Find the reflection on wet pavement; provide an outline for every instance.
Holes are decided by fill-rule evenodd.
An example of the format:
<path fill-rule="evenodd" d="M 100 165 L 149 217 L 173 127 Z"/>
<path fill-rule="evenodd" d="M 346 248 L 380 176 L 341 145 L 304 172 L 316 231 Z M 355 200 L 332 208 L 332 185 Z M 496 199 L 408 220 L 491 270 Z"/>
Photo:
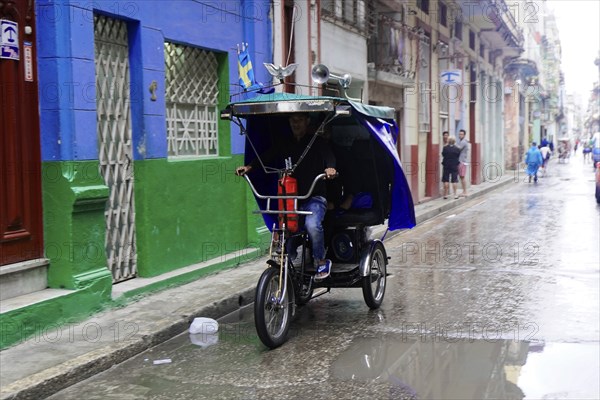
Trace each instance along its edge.
<path fill-rule="evenodd" d="M 102 399 L 299 399 L 358 398 L 381 399 L 474 399 L 599 399 L 600 395 L 598 379 L 600 375 L 600 348 L 598 343 L 545 343 L 540 340 L 531 341 L 498 339 L 498 332 L 490 332 L 486 339 L 476 329 L 442 325 L 406 324 L 390 329 L 376 324 L 392 325 L 383 312 L 353 314 L 341 311 L 356 303 L 331 301 L 328 305 L 315 303 L 316 309 L 303 308 L 293 326 L 289 342 L 279 349 L 268 351 L 261 344 L 254 330 L 251 307 L 246 307 L 219 320 L 220 328 L 218 335 L 183 334 L 122 364 L 116 368 L 64 391 L 50 398 L 64 400 L 79 399 L 83 389 L 87 400 Z M 153 366 L 153 360 L 172 358 L 172 363 Z M 341 314 L 339 319 L 331 318 L 336 311 Z"/>
<path fill-rule="evenodd" d="M 378 337 L 355 338 L 350 345 L 332 364 L 332 378 L 368 383 L 376 382 L 388 387 L 390 398 L 428 399 L 597 399 L 600 395 L 598 377 L 600 373 L 599 347 L 597 343 L 591 344 L 577 344 L 555 343 L 546 345 L 520 341 L 496 340 L 441 340 L 435 337 L 420 336 L 416 337 L 383 335 Z"/>

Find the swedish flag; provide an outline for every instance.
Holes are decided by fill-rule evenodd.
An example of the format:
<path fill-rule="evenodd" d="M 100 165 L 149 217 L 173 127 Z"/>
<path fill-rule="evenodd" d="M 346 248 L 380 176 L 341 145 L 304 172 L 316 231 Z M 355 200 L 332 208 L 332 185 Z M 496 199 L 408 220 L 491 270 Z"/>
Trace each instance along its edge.
<path fill-rule="evenodd" d="M 255 80 L 254 73 L 247 46 L 242 46 L 242 50 L 238 54 L 238 63 L 239 79 L 239 83 L 245 90 L 255 85 Z"/>

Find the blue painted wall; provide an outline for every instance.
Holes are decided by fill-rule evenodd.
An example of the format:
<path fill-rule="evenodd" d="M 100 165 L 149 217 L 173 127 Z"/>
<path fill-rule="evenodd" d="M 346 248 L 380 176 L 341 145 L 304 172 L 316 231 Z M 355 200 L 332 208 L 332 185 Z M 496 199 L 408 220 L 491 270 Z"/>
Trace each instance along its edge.
<path fill-rule="evenodd" d="M 126 20 L 128 24 L 131 79 L 131 109 L 135 159 L 166 158 L 167 152 L 164 89 L 164 42 L 169 41 L 203 48 L 228 54 L 231 82 L 221 83 L 220 96 L 227 96 L 240 90 L 236 86 L 238 81 L 236 43 L 249 42 L 256 77 L 259 82 L 271 81 L 262 66 L 262 62 L 272 62 L 270 0 L 205 2 L 188 0 L 109 0 L 86 2 L 67 0 L 37 0 L 37 26 L 42 154 L 43 161 L 92 160 L 98 158 L 96 130 L 96 117 L 93 16 L 95 12 Z M 232 128 L 231 135 L 231 154 L 243 153 L 243 138 Z M 158 101 L 151 101 L 148 88 L 154 79 L 158 82 Z"/>

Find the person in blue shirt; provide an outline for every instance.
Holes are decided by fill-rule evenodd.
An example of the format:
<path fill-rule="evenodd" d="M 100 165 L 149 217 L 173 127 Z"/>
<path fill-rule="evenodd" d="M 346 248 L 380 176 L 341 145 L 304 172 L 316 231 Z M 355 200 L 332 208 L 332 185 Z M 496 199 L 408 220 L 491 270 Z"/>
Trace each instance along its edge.
<path fill-rule="evenodd" d="M 525 158 L 525 163 L 527 167 L 526 172 L 528 176 L 528 182 L 531 183 L 532 177 L 537 184 L 538 179 L 537 176 L 537 172 L 539 168 L 543 163 L 543 159 L 542 155 L 535 142 L 533 142 L 530 148 L 527 152 Z"/>

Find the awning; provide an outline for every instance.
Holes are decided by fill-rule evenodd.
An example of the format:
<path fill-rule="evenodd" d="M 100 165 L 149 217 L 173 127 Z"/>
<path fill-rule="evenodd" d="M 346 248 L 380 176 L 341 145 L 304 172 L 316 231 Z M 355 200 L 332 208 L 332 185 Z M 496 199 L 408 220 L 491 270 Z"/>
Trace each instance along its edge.
<path fill-rule="evenodd" d="M 313 96 L 284 93 L 274 93 L 270 94 L 262 94 L 252 98 L 231 103 L 227 107 L 236 116 L 281 113 L 306 112 L 329 112 L 334 111 L 337 106 L 344 105 L 351 105 L 354 110 L 361 114 L 377 118 L 390 119 L 394 119 L 395 115 L 395 109 L 388 107 L 366 105 L 359 102 L 338 97 L 320 96 Z"/>

